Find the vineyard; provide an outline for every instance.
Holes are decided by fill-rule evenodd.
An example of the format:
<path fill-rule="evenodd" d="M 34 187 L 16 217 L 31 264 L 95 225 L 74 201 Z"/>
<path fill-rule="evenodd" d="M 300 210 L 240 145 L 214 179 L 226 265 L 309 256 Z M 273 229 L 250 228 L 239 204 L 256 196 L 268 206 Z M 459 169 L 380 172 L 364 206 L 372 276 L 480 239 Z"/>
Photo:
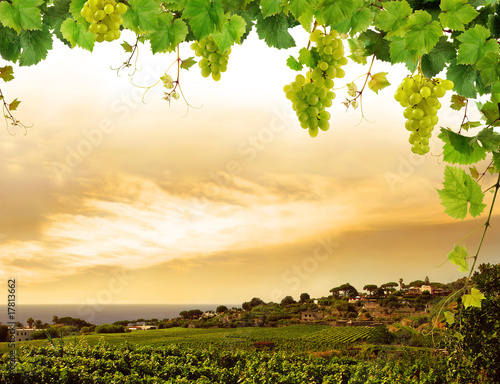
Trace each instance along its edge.
<path fill-rule="evenodd" d="M 56 342 L 44 347 L 22 347 L 17 356 L 18 362 L 13 370 L 6 353 L 0 361 L 0 384 L 33 383 L 107 383 L 198 383 L 202 384 L 217 383 L 285 383 L 289 384 L 310 383 L 340 383 L 345 384 L 364 383 L 368 384 L 385 383 L 445 383 L 446 364 L 441 360 L 424 355 L 417 358 L 404 357 L 397 360 L 384 359 L 367 362 L 350 358 L 314 358 L 310 355 L 297 354 L 286 352 L 229 351 L 216 348 L 201 349 L 171 344 L 163 347 L 119 345 L 114 347 L 103 341 L 92 347 L 83 339 L 78 342 L 66 344 Z"/>

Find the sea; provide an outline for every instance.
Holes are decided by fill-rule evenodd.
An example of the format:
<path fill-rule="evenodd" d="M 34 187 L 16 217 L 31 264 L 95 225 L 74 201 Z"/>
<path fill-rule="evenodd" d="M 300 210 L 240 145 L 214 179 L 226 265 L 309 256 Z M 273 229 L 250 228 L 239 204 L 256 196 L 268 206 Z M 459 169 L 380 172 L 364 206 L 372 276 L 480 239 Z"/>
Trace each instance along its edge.
<path fill-rule="evenodd" d="M 214 310 L 220 305 L 224 305 L 229 308 L 235 307 L 239 308 L 242 304 L 120 304 L 100 305 L 96 303 L 92 304 L 18 304 L 15 306 L 14 321 L 19 322 L 26 326 L 27 324 L 26 320 L 31 317 L 35 320 L 41 320 L 42 322 L 52 324 L 53 316 L 61 317 L 70 317 L 79 318 L 93 324 L 98 325 L 107 323 L 110 324 L 117 321 L 124 320 L 134 321 L 140 319 L 148 320 L 153 319 L 163 320 L 179 317 L 179 312 L 195 309 L 199 309 L 203 311 Z M 0 323 L 6 324 L 13 320 L 8 313 L 7 306 L 0 306 Z"/>

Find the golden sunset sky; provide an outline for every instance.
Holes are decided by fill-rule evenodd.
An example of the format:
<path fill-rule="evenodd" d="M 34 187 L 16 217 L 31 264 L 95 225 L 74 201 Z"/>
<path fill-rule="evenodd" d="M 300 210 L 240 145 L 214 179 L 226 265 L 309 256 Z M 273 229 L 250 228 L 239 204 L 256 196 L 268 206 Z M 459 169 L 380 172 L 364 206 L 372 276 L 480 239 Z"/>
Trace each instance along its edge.
<path fill-rule="evenodd" d="M 376 62 L 372 72 L 386 71 L 392 86 L 376 94 L 366 90 L 363 102 L 366 120 L 362 121 L 360 111 L 344 110 L 345 89 L 339 90 L 331 110 L 332 128 L 313 139 L 301 128 L 281 88 L 294 79 L 295 73 L 286 67 L 286 58 L 307 44 L 307 35 L 299 30 L 293 32 L 298 46 L 287 51 L 271 49 L 253 33 L 243 46 L 234 47 L 221 82 L 203 79 L 197 66 L 181 73 L 181 86 L 192 107 L 186 115 L 186 105 L 181 99 L 170 106 L 162 98 L 161 86 L 153 87 L 141 102 L 143 90 L 131 85 L 153 85 L 175 58 L 173 54 L 150 55 L 148 46 L 141 46 L 137 65 L 143 69 L 130 78 L 128 68 L 118 77 L 112 69 L 128 58 L 117 42 L 97 46 L 93 53 L 56 44 L 46 60 L 35 67 L 15 68 L 15 81 L 0 84 L 7 99 L 18 97 L 22 102 L 16 115 L 32 129 L 1 130 L 0 149 L 0 274 L 3 281 L 16 277 L 18 303 L 228 303 L 241 303 L 254 297 L 278 302 L 288 294 L 297 299 L 303 291 L 314 297 L 328 296 L 330 288 L 349 282 L 361 290 L 365 284 L 381 284 L 403 278 L 406 283 L 429 276 L 431 281 L 450 282 L 463 276 L 453 264 L 442 264 L 455 244 L 485 221 L 487 211 L 475 220 L 456 221 L 445 215 L 435 188 L 441 188 L 444 167 L 439 139 L 435 138 L 426 157 L 411 154 L 402 109 L 392 97 L 396 87 L 408 71 L 402 66 L 392 68 L 386 63 Z M 480 255 L 480 262 L 500 263 L 499 209 L 495 209 L 495 216 Z M 449 109 L 449 95 L 444 98 L 439 125 L 457 128 L 463 116 Z M 367 67 L 349 64 L 340 86 L 367 72 Z M 464 243 L 473 254 L 478 242 L 479 230 Z M 182 59 L 193 55 L 186 44 L 180 48 Z M 484 188 L 494 183 L 487 178 Z"/>

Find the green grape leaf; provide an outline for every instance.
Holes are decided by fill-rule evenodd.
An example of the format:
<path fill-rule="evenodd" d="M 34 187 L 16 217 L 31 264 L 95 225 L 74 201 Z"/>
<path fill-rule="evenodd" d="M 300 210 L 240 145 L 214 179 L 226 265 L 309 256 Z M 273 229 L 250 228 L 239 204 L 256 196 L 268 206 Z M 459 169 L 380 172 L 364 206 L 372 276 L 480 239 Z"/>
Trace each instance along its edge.
<path fill-rule="evenodd" d="M 257 20 L 256 27 L 257 33 L 260 39 L 262 39 L 266 42 L 268 46 L 277 48 L 278 49 L 283 49 L 290 48 L 295 46 L 295 41 L 288 31 L 290 26 L 287 18 L 282 14 L 277 14 L 279 15 L 270 16 L 266 18 L 259 16 Z"/>
<path fill-rule="evenodd" d="M 446 311 L 444 312 L 445 320 L 449 326 L 453 325 L 455 322 L 455 316 L 452 312 L 448 311 Z"/>
<path fill-rule="evenodd" d="M 482 125 L 481 122 L 477 121 L 471 122 L 470 121 L 461 125 L 461 128 L 467 131 L 472 128 L 474 128 L 478 127 Z"/>
<path fill-rule="evenodd" d="M 69 5 L 69 10 L 74 19 L 84 24 L 86 23 L 88 24 L 85 19 L 81 15 L 81 11 L 83 8 L 87 0 L 71 0 L 70 7 Z"/>
<path fill-rule="evenodd" d="M 289 56 L 289 57 L 286 62 L 288 67 L 293 70 L 297 71 L 301 71 L 303 67 L 303 63 L 302 65 L 299 61 L 292 56 Z"/>
<path fill-rule="evenodd" d="M 151 49 L 153 54 L 160 52 L 166 52 L 174 50 L 178 44 L 184 41 L 185 38 L 188 33 L 188 28 L 185 22 L 179 18 L 174 20 L 174 16 L 170 13 L 164 12 L 158 17 L 158 30 L 150 34 Z"/>
<path fill-rule="evenodd" d="M 47 8 L 44 14 L 43 19 L 44 24 L 48 25 L 49 29 L 53 30 L 54 35 L 66 45 L 71 47 L 71 44 L 63 36 L 61 30 L 61 26 L 63 22 L 67 19 L 72 17 L 70 12 L 70 8 L 71 0 L 55 0 L 53 6 Z M 82 25 L 86 25 L 89 24 L 84 21 Z"/>
<path fill-rule="evenodd" d="M 500 64 L 498 56 L 499 55 L 492 52 L 488 52 L 481 58 L 479 60 L 476 64 L 476 68 L 480 71 L 481 78 L 484 85 L 490 85 L 498 81 L 500 74 Z"/>
<path fill-rule="evenodd" d="M 462 301 L 466 309 L 470 307 L 476 307 L 481 308 L 481 301 L 485 298 L 484 294 L 479 291 L 478 289 L 474 288 L 472 288 L 470 294 L 464 294 L 462 297 Z"/>
<path fill-rule="evenodd" d="M 213 38 L 215 41 L 219 49 L 223 52 L 227 51 L 234 43 L 240 44 L 242 36 L 243 36 L 246 30 L 246 22 L 241 16 L 237 15 L 232 15 L 227 22 L 224 23 L 222 27 L 222 32 L 213 34 Z"/>
<path fill-rule="evenodd" d="M 261 4 L 262 12 L 263 17 L 267 17 L 270 16 L 275 15 L 281 12 L 281 0 L 261 0 Z"/>
<path fill-rule="evenodd" d="M 483 211 L 486 206 L 483 202 L 484 195 L 479 184 L 468 175 L 460 168 L 446 165 L 444 176 L 443 190 L 437 190 L 442 204 L 445 208 L 445 212 L 450 216 L 457 219 L 464 219 L 468 210 L 472 217 L 476 217 Z"/>
<path fill-rule="evenodd" d="M 405 43 L 403 37 L 395 36 L 390 37 L 390 53 L 391 63 L 395 64 L 396 63 L 405 63 L 411 60 L 413 55 L 411 50 L 405 49 Z"/>
<path fill-rule="evenodd" d="M 306 13 L 310 10 L 312 10 L 312 5 L 313 1 L 311 0 L 290 0 L 289 4 L 288 5 L 288 9 L 293 16 L 297 19 Z"/>
<path fill-rule="evenodd" d="M 14 30 L 10 28 L 4 27 L 0 24 L 0 36 L 3 36 L 0 40 L 0 53 L 3 59 L 9 61 L 16 63 L 21 53 L 21 49 L 20 38 Z"/>
<path fill-rule="evenodd" d="M 368 87 L 378 95 L 378 91 L 390 85 L 389 81 L 388 81 L 386 75 L 387 77 L 388 72 L 381 72 L 371 75 L 371 79 L 368 83 Z"/>
<path fill-rule="evenodd" d="M 428 12 L 421 10 L 417 10 L 408 18 L 407 29 L 405 35 L 405 48 L 415 51 L 418 56 L 429 53 L 438 42 L 443 33 L 440 24 L 436 21 L 432 21 L 432 17 Z"/>
<path fill-rule="evenodd" d="M 160 5 L 154 0 L 128 0 L 129 8 L 126 13 L 122 15 L 123 23 L 124 27 L 137 33 L 150 32 L 156 31 L 158 28 L 158 20 L 160 13 Z"/>
<path fill-rule="evenodd" d="M 448 254 L 448 258 L 450 262 L 458 266 L 460 272 L 465 273 L 469 270 L 469 266 L 467 260 L 469 256 L 468 252 L 464 246 L 455 246 L 453 250 Z"/>
<path fill-rule="evenodd" d="M 468 100 L 464 97 L 456 94 L 453 94 L 451 98 L 451 102 L 450 107 L 453 109 L 458 111 L 459 110 L 466 106 L 466 100 Z"/>
<path fill-rule="evenodd" d="M 356 0 L 320 0 L 318 8 L 322 14 L 322 19 L 327 26 L 331 26 L 345 20 L 349 21 L 352 17 L 359 9 L 360 2 Z"/>
<path fill-rule="evenodd" d="M 16 110 L 21 102 L 21 100 L 20 102 L 17 98 L 15 99 L 8 105 L 9 109 L 9 110 L 13 111 Z"/>
<path fill-rule="evenodd" d="M 191 27 L 196 38 L 200 40 L 204 37 L 221 30 L 224 19 L 224 14 L 222 6 L 219 0 L 188 0 L 186 7 L 183 13 L 183 17 L 189 19 L 189 24 Z"/>
<path fill-rule="evenodd" d="M 353 39 L 351 38 L 349 39 L 348 40 L 349 50 L 351 53 L 348 57 L 352 59 L 356 63 L 364 65 L 368 63 L 367 62 L 366 57 L 367 59 L 366 51 L 363 44 L 361 40 L 357 39 Z"/>
<path fill-rule="evenodd" d="M 11 66 L 3 66 L 5 67 L 0 67 L 0 78 L 6 82 L 8 82 L 14 79 L 14 74 L 13 67 Z"/>
<path fill-rule="evenodd" d="M 300 23 L 304 30 L 310 33 L 312 29 L 312 25 L 313 21 L 314 13 L 313 7 L 312 6 L 309 8 L 297 19 Z"/>
<path fill-rule="evenodd" d="M 22 30 L 41 30 L 42 28 L 41 10 L 37 7 L 44 3 L 44 0 L 12 0 L 11 3 L 4 1 L 0 2 L 0 21 L 5 27 L 9 27 L 13 29 L 19 34 Z"/>
<path fill-rule="evenodd" d="M 404 37 L 405 31 L 405 27 L 407 23 L 407 18 L 411 15 L 413 10 L 407 2 L 405 0 L 401 1 L 387 1 L 383 3 L 384 11 L 380 12 L 375 19 L 374 25 L 381 30 L 388 32 L 388 36 L 396 35 L 397 36 Z"/>
<path fill-rule="evenodd" d="M 498 152 L 493 152 L 493 163 L 494 167 L 498 173 L 499 171 L 500 173 L 500 151 L 496 151 Z"/>
<path fill-rule="evenodd" d="M 469 167 L 470 174 L 473 179 L 477 180 L 479 177 L 479 173 L 476 167 L 477 166 L 472 166 L 474 167 Z"/>
<path fill-rule="evenodd" d="M 357 37 L 362 42 L 368 57 L 374 54 L 376 58 L 382 61 L 391 62 L 391 58 L 390 54 L 389 43 L 384 37 L 384 34 L 376 32 L 372 30 L 368 30 L 362 33 Z"/>
<path fill-rule="evenodd" d="M 464 31 L 464 25 L 467 24 L 476 18 L 480 14 L 470 5 L 469 5 L 467 0 L 441 0 L 440 7 L 442 11 L 439 15 L 439 18 L 443 27 L 459 31 Z"/>
<path fill-rule="evenodd" d="M 498 104 L 500 103 L 500 82 L 495 82 L 491 87 L 491 101 Z"/>
<path fill-rule="evenodd" d="M 123 47 L 123 48 L 125 52 L 130 53 L 133 51 L 133 46 L 129 43 L 125 41 L 120 45 Z"/>
<path fill-rule="evenodd" d="M 486 125 L 493 126 L 500 126 L 500 120 L 499 111 L 500 107 L 499 104 L 489 101 L 484 104 L 476 103 L 476 105 L 486 121 Z"/>
<path fill-rule="evenodd" d="M 490 31 L 481 25 L 477 25 L 473 28 L 471 28 L 457 37 L 457 38 L 461 43 L 458 50 L 458 64 L 471 64 L 475 63 L 486 54 L 490 52 L 498 54 L 499 50 L 498 44 L 495 39 L 486 40 L 490 35 Z"/>
<path fill-rule="evenodd" d="M 61 25 L 61 32 L 63 37 L 70 42 L 72 49 L 77 45 L 92 52 L 95 43 L 95 39 L 94 34 L 88 31 L 86 27 L 72 18 L 67 18 Z"/>
<path fill-rule="evenodd" d="M 20 36 L 20 43 L 22 50 L 19 60 L 19 64 L 22 66 L 30 66 L 36 64 L 47 57 L 48 51 L 52 49 L 52 34 L 46 25 L 42 30 L 27 31 L 23 31 Z"/>
<path fill-rule="evenodd" d="M 441 128 L 441 133 L 437 136 L 444 142 L 443 151 L 444 161 L 454 164 L 458 163 L 461 164 L 469 164 L 476 163 L 481 160 L 484 160 L 486 156 L 485 150 L 472 138 L 458 134 L 448 129 Z"/>
<path fill-rule="evenodd" d="M 494 131 L 493 127 L 487 127 L 482 130 L 478 133 L 477 138 L 481 143 L 484 149 L 488 151 L 494 152 L 499 150 L 500 142 L 500 134 Z"/>
<path fill-rule="evenodd" d="M 181 69 L 184 69 L 189 70 L 196 62 L 194 59 L 194 57 L 189 57 L 189 58 L 182 60 L 180 65 Z"/>
<path fill-rule="evenodd" d="M 450 64 L 447 70 L 447 79 L 448 79 L 454 82 L 454 89 L 458 94 L 467 98 L 476 98 L 477 93 L 476 86 L 476 81 L 478 77 L 477 71 L 470 65 L 465 65 L 457 64 L 457 60 L 451 60 Z"/>
<path fill-rule="evenodd" d="M 435 76 L 441 72 L 449 61 L 455 58 L 456 54 L 456 50 L 451 43 L 447 41 L 447 37 L 442 36 L 439 41 L 433 49 L 429 53 L 422 56 L 421 61 L 422 67 L 422 71 L 426 77 L 431 78 Z"/>
<path fill-rule="evenodd" d="M 186 6 L 187 0 L 169 0 L 167 1 L 162 1 L 162 2 L 169 11 L 180 11 L 184 10 L 185 6 Z M 232 2 L 224 2 L 226 7 L 231 8 L 231 10 L 234 10 L 240 7 L 240 3 L 242 3 L 243 2 L 239 0 L 235 0 Z"/>
<path fill-rule="evenodd" d="M 310 68 L 315 68 L 318 64 L 320 57 L 315 47 L 314 47 L 310 50 L 304 47 L 299 50 L 298 62 L 301 64 L 305 65 Z"/>
<path fill-rule="evenodd" d="M 353 36 L 358 33 L 367 30 L 371 25 L 375 16 L 373 12 L 366 8 L 364 8 L 354 13 L 350 20 L 350 35 Z"/>

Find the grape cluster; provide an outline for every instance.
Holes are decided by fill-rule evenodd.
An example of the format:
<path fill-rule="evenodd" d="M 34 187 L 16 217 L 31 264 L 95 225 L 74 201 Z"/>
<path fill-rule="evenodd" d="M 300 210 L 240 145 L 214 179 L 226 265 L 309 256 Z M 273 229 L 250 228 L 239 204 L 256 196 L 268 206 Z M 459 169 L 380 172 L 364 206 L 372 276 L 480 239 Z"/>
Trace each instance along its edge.
<path fill-rule="evenodd" d="M 430 79 L 418 74 L 412 77 L 406 77 L 399 86 L 394 96 L 395 100 L 399 102 L 401 106 L 405 108 L 403 115 L 407 120 L 405 124 L 406 129 L 411 132 L 409 141 L 412 145 L 411 149 L 413 153 L 422 155 L 429 152 L 429 140 L 433 130 L 438 121 L 437 112 L 441 108 L 441 104 L 438 99 L 444 96 L 447 91 L 453 89 L 454 85 L 451 80 L 445 80 L 438 78 Z"/>
<path fill-rule="evenodd" d="M 95 35 L 95 41 L 100 42 L 106 41 L 110 42 L 119 38 L 121 34 L 120 27 L 123 22 L 121 15 L 125 14 L 127 10 L 127 6 L 123 3 L 119 3 L 115 0 L 87 0 L 87 1 L 81 11 L 81 16 L 85 18 L 91 25 L 89 27 L 89 31 Z"/>
<path fill-rule="evenodd" d="M 201 73 L 204 78 L 212 75 L 213 80 L 219 81 L 221 77 L 221 73 L 226 71 L 228 62 L 229 55 L 231 52 L 230 48 L 224 52 L 221 51 L 212 37 L 206 37 L 190 45 L 195 52 L 196 56 L 203 58 L 199 62 L 199 66 L 201 69 Z"/>
<path fill-rule="evenodd" d="M 317 29 L 310 34 L 310 41 L 317 45 L 313 49 L 317 52 L 319 59 L 316 66 L 308 71 L 304 77 L 302 74 L 297 75 L 294 81 L 283 88 L 287 98 L 292 101 L 293 105 L 302 128 L 309 129 L 309 133 L 311 137 L 317 136 L 319 130 L 327 131 L 330 125 L 329 121 L 331 116 L 329 112 L 324 109 L 332 106 L 332 101 L 336 96 L 332 89 L 334 86 L 334 78 L 343 78 L 345 73 L 341 66 L 347 64 L 347 60 L 344 56 L 344 49 L 343 44 L 336 31 L 332 31 L 328 34 L 324 34 L 321 30 Z"/>

